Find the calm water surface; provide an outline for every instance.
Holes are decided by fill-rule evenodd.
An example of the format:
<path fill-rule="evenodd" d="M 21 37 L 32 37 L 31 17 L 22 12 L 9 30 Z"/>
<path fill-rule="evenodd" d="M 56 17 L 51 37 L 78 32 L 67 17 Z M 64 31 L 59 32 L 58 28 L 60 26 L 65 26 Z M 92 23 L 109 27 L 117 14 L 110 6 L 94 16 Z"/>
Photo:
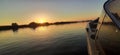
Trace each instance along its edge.
<path fill-rule="evenodd" d="M 41 27 L 36 28 L 35 30 L 30 28 L 19 29 L 17 32 L 13 32 L 12 30 L 4 31 L 0 31 L 0 55 L 87 55 L 87 47 L 86 36 L 85 29 L 86 23 L 77 23 L 79 24 L 74 24 L 60 25 L 56 25 Z"/>

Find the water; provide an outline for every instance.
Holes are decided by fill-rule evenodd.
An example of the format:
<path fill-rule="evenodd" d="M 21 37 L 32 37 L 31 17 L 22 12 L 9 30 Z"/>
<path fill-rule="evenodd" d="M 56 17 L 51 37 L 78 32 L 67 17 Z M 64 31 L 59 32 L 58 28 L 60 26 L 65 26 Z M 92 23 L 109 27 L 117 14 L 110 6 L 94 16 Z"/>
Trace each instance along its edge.
<path fill-rule="evenodd" d="M 13 32 L 12 30 L 4 31 L 0 31 L 0 55 L 87 55 L 87 49 L 86 34 L 85 29 L 86 23 L 77 23 L 79 24 L 74 24 L 60 25 L 56 25 L 41 27 L 36 28 L 35 30 L 30 28 L 19 29 L 17 32 Z"/>

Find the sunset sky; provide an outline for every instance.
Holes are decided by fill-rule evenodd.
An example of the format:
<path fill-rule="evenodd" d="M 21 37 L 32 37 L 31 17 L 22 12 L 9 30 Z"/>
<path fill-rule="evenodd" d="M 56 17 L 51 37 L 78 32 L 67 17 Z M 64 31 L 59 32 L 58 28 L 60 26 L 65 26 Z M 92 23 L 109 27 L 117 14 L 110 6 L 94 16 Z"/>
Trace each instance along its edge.
<path fill-rule="evenodd" d="M 99 16 L 102 10 L 102 7 L 104 3 L 107 0 L 0 0 L 0 25 L 9 25 L 14 22 L 17 22 L 19 24 L 27 24 L 34 21 L 37 22 L 50 22 L 65 21 L 80 20 L 84 20 L 93 19 Z"/>

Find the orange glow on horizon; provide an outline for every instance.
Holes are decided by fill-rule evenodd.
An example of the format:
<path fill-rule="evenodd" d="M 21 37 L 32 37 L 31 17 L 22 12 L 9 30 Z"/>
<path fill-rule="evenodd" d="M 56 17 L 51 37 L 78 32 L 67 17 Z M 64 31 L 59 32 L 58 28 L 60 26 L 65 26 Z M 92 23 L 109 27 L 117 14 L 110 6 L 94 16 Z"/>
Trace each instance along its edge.
<path fill-rule="evenodd" d="M 48 22 L 44 19 L 41 19 L 37 22 L 42 23 Z"/>
<path fill-rule="evenodd" d="M 46 13 L 42 13 L 40 14 L 35 14 L 34 17 L 35 19 L 34 20 L 39 23 L 51 22 L 50 19 L 51 18 L 50 14 Z"/>

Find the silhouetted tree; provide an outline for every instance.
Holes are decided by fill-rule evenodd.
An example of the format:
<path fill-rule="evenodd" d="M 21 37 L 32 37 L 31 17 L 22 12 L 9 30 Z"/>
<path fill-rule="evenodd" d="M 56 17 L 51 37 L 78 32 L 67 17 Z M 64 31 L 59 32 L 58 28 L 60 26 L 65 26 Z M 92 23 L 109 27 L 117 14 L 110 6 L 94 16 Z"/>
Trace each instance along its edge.
<path fill-rule="evenodd" d="M 12 28 L 14 32 L 18 30 L 18 24 L 16 23 L 12 23 Z"/>
<path fill-rule="evenodd" d="M 32 22 L 29 24 L 29 28 L 30 27 L 34 29 L 40 25 L 34 22 Z"/>

